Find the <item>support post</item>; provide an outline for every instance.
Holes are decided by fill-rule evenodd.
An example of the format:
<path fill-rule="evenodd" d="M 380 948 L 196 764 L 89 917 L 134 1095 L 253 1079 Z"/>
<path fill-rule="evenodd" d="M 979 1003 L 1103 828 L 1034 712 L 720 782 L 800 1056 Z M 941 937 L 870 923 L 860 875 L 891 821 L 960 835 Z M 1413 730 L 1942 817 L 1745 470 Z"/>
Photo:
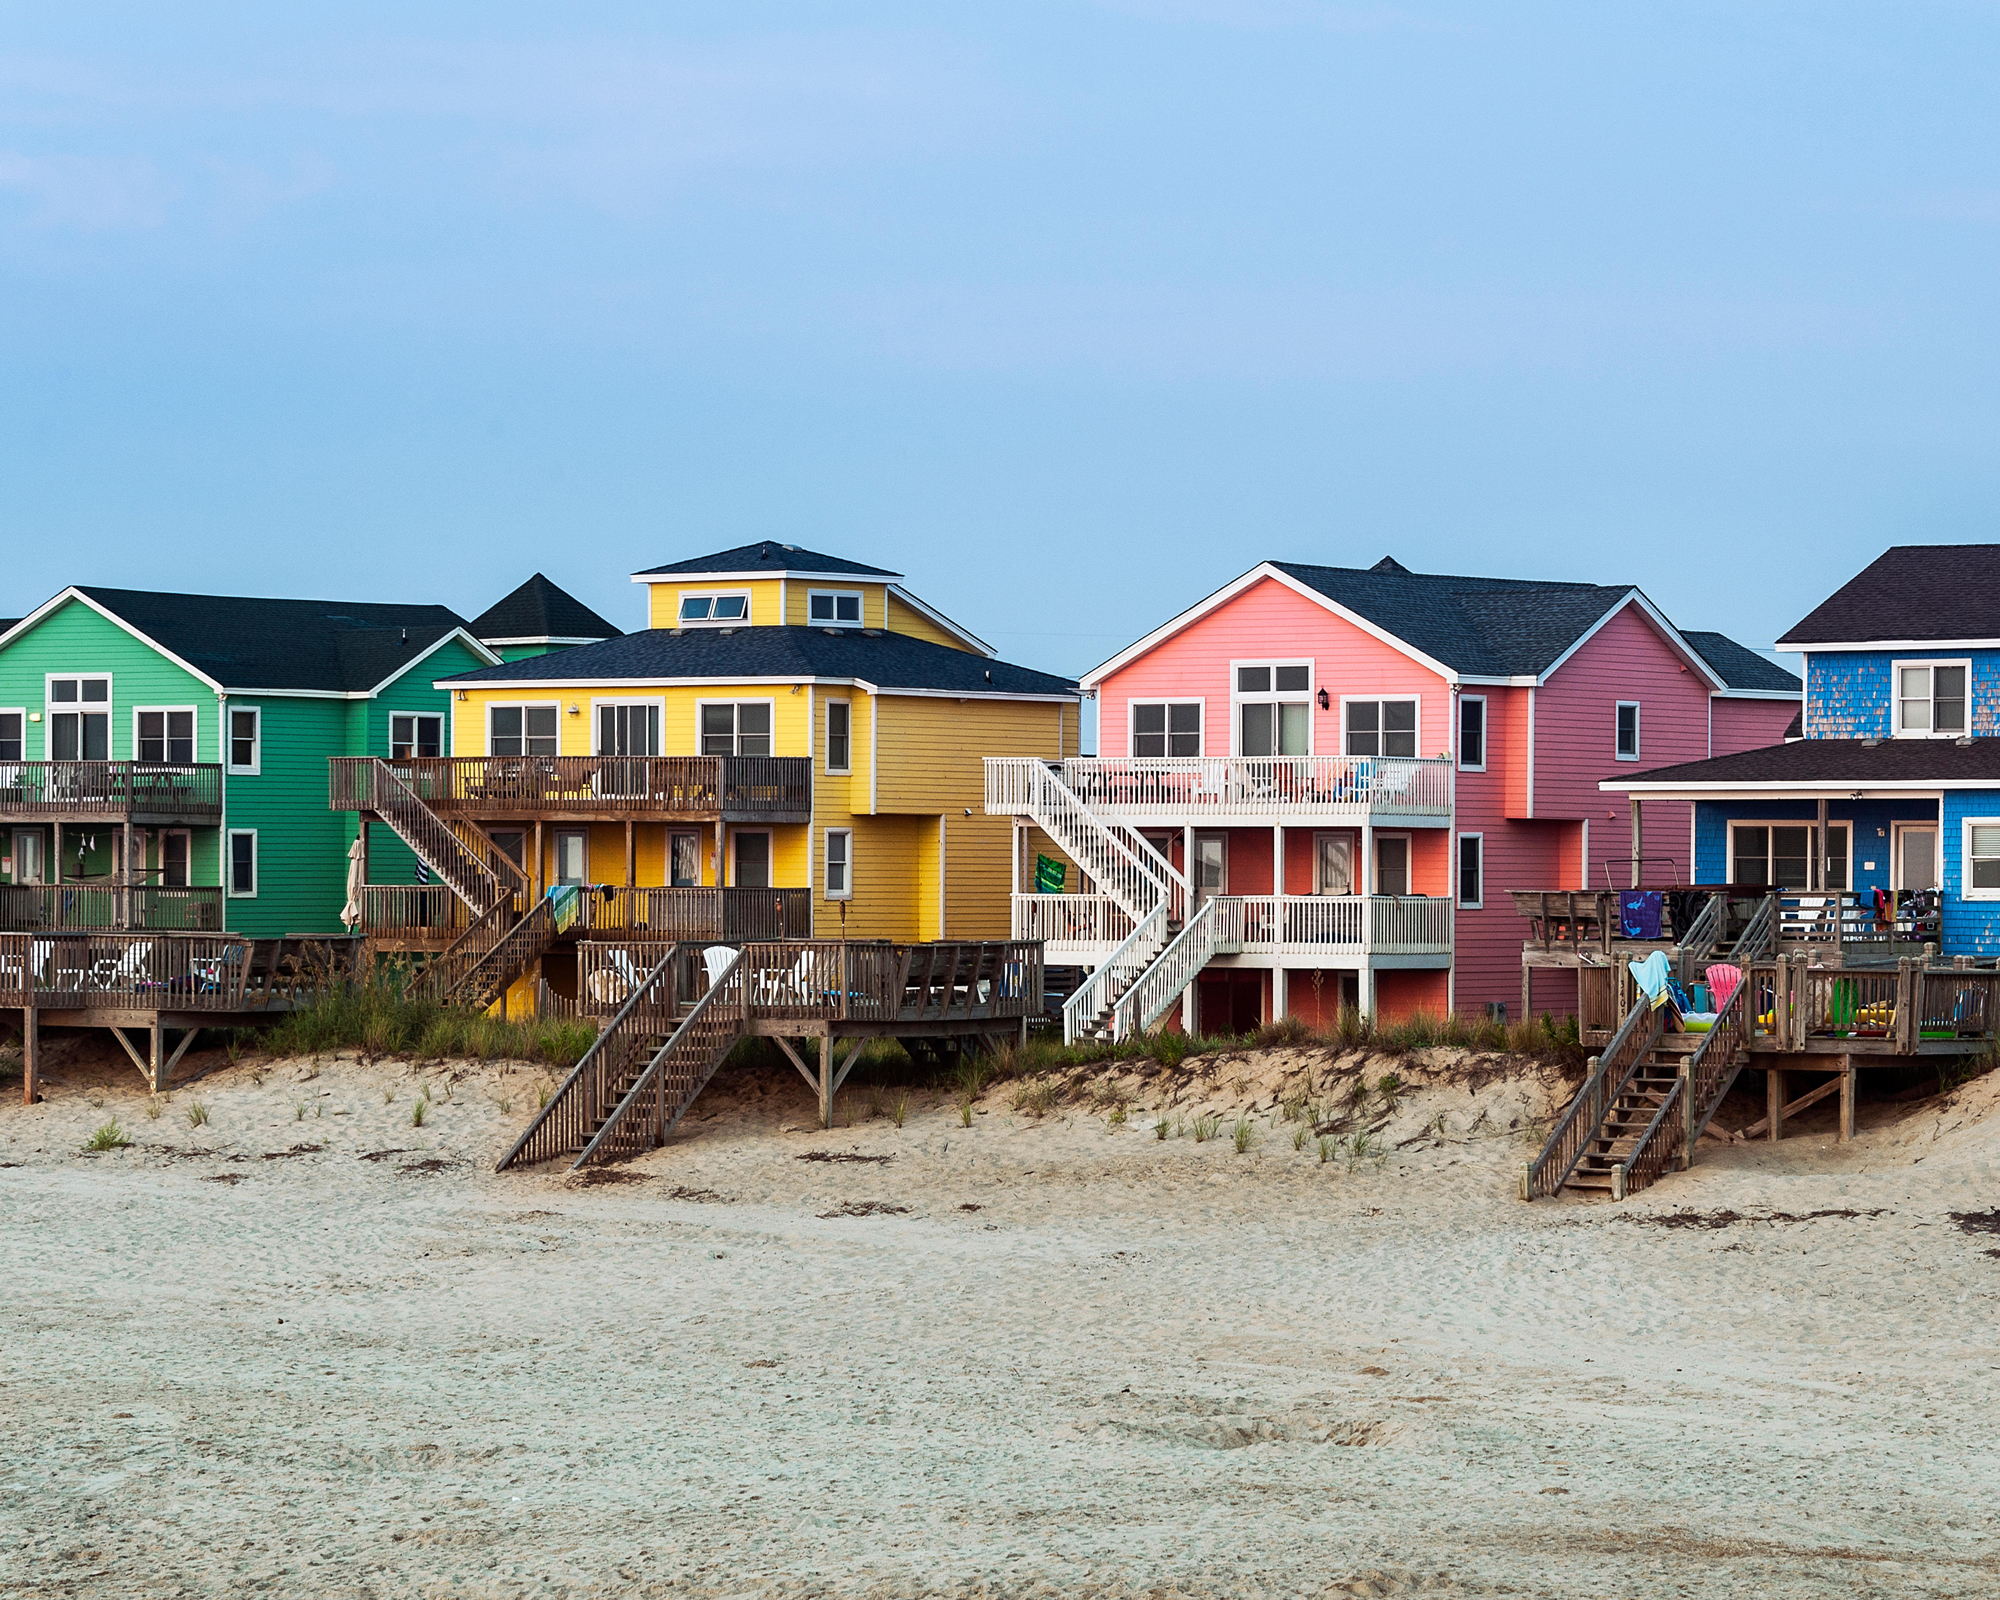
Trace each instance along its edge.
<path fill-rule="evenodd" d="M 1271 1020 L 1275 1023 L 1289 1014 L 1288 1005 L 1288 975 L 1286 969 L 1282 965 L 1272 968 L 1272 1013 Z"/>
<path fill-rule="evenodd" d="M 1638 889 L 1641 884 L 1641 866 L 1643 851 L 1643 836 L 1642 803 L 1636 796 L 1630 800 L 1630 818 L 1631 888 Z"/>
<path fill-rule="evenodd" d="M 1831 861 L 1828 836 L 1829 803 L 1824 796 L 1817 801 L 1815 849 L 1812 874 L 1812 888 L 1823 892 L 1827 886 Z"/>
<path fill-rule="evenodd" d="M 160 1014 L 155 1012 L 150 1023 L 149 1036 L 149 1075 L 151 1093 L 158 1094 L 163 1090 L 165 1079 L 165 1064 L 164 1031 Z"/>
<path fill-rule="evenodd" d="M 1854 1137 L 1855 1125 L 1856 1075 L 1855 1058 L 1850 1055 L 1843 1058 L 1841 1085 L 1839 1093 L 1839 1123 L 1838 1142 L 1843 1143 L 1851 1142 Z"/>
<path fill-rule="evenodd" d="M 543 881 L 545 865 L 544 850 L 543 823 L 538 817 L 534 825 L 533 846 L 534 856 L 529 878 L 530 895 L 533 903 L 539 903 L 543 893 Z"/>
<path fill-rule="evenodd" d="M 39 1057 L 38 1012 L 32 1005 L 23 1009 L 23 1033 L 24 1105 L 33 1105 L 38 1099 Z"/>
<path fill-rule="evenodd" d="M 835 1096 L 854 1066 L 868 1041 L 866 1037 L 856 1039 L 851 1050 L 836 1071 L 833 1065 L 834 1041 L 830 1036 L 823 1039 L 819 1056 L 819 1078 L 820 1114 L 823 1128 L 832 1128 L 832 1109 Z"/>
<path fill-rule="evenodd" d="M 1374 976 L 1372 967 L 1364 963 L 1357 973 L 1357 1011 L 1362 1015 L 1372 1018 L 1375 1010 Z"/>
<path fill-rule="evenodd" d="M 1766 1068 L 1767 1106 L 1767 1139 L 1773 1143 L 1783 1137 L 1783 1117 L 1785 1101 L 1785 1069 L 1773 1065 Z"/>
<path fill-rule="evenodd" d="M 1520 1021 L 1525 1022 L 1532 1017 L 1532 999 L 1533 967 L 1524 962 L 1522 972 Z M 1623 1019 L 1614 1002 L 1614 1010 L 1619 1020 Z M 1612 1025 L 1615 1029 L 1618 1021 L 1614 1021 Z"/>
<path fill-rule="evenodd" d="M 625 887 L 629 890 L 636 886 L 636 852 L 634 822 L 628 817 L 625 822 Z"/>
<path fill-rule="evenodd" d="M 133 863 L 134 830 L 128 813 L 122 824 L 122 856 L 116 920 L 120 928 L 130 929 L 133 925 L 133 899 L 132 888 L 135 878 Z"/>

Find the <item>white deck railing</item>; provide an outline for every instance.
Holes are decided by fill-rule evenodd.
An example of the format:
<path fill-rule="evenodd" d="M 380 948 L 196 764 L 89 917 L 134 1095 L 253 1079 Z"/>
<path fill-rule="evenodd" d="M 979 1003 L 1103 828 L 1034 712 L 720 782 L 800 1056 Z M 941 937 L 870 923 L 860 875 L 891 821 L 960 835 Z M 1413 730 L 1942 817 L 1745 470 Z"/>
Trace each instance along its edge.
<path fill-rule="evenodd" d="M 1453 947 L 1453 908 L 1449 897 L 1273 896 L 1215 896 L 1214 944 L 1221 953 L 1380 954 L 1449 954 Z M 1022 895 L 1014 897 L 1013 937 L 1063 945 L 1107 947 L 1129 935 L 1131 922 L 1109 897 L 1088 895 Z"/>
<path fill-rule="evenodd" d="M 1108 896 L 1088 894 L 1022 894 L 1014 897 L 1013 938 L 1059 943 L 1112 946 L 1123 942 L 1133 931 L 1133 918 Z"/>
<path fill-rule="evenodd" d="M 1190 822 L 1297 817 L 1359 817 L 1376 814 L 1449 817 L 1452 805 L 1452 762 L 1447 758 L 1312 757 L 1073 758 L 1060 764 L 1063 783 L 1091 810 L 1114 820 L 1128 817 L 1183 818 Z M 1028 814 L 1035 769 L 1048 764 L 1025 758 L 986 759 L 986 808 L 990 814 Z"/>

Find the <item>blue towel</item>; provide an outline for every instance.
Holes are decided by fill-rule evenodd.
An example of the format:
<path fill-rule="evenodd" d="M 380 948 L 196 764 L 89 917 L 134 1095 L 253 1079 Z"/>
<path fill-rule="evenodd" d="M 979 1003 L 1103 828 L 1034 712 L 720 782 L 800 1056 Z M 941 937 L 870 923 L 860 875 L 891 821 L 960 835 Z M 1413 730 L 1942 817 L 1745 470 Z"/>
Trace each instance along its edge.
<path fill-rule="evenodd" d="M 1658 939 L 1661 935 L 1663 896 L 1660 891 L 1632 890 L 1620 892 L 1621 929 L 1624 937 L 1635 939 Z"/>
<path fill-rule="evenodd" d="M 1670 997 L 1670 971 L 1665 952 L 1655 951 L 1642 961 L 1628 963 L 1634 981 L 1649 1000 L 1655 1010 L 1668 1004 Z"/>

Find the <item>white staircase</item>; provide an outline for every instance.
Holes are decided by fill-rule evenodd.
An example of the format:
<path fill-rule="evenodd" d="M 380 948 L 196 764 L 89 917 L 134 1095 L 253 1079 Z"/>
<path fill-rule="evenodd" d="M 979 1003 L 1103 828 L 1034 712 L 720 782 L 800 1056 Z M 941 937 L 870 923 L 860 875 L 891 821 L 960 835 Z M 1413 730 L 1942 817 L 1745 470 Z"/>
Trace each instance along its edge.
<path fill-rule="evenodd" d="M 1185 917 L 1191 898 L 1186 878 L 1155 852 L 1104 821 L 1065 784 L 1058 771 L 1045 761 L 1020 758 L 986 759 L 986 812 L 1022 816 L 1034 822 L 1133 923 L 1132 933 L 1096 967 L 1063 1006 L 1065 1043 L 1091 1038 L 1123 1038 L 1152 1025 L 1175 1002 L 1214 952 L 1213 918 L 1207 906 L 1190 924 Z"/>

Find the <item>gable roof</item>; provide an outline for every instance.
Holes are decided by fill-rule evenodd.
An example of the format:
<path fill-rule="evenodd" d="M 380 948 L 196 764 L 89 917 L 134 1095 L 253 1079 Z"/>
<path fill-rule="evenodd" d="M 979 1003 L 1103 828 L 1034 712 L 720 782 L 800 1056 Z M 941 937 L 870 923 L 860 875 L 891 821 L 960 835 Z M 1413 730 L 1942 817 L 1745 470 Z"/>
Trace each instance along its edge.
<path fill-rule="evenodd" d="M 1891 547 L 1793 627 L 1778 642 L 1781 648 L 1851 644 L 1939 644 L 2000 639 L 2000 544 L 1920 545 Z"/>
<path fill-rule="evenodd" d="M 680 575 L 778 577 L 792 575 L 840 575 L 887 579 L 900 578 L 902 574 L 775 541 L 763 541 L 644 570 L 632 576 L 636 582 L 656 577 Z"/>
<path fill-rule="evenodd" d="M 176 660 L 220 691 L 359 696 L 372 693 L 456 635 L 479 657 L 495 656 L 467 632 L 462 619 L 444 606 L 195 595 L 72 585 L 0 637 L 1 644 L 68 600 L 79 600 Z"/>
<path fill-rule="evenodd" d="M 903 634 L 784 626 L 735 629 L 645 630 L 601 643 L 490 667 L 438 681 L 456 687 L 471 684 L 729 681 L 826 679 L 857 682 L 879 689 L 945 694 L 1076 698 L 1075 682 Z"/>
<path fill-rule="evenodd" d="M 1089 686 L 1263 579 L 1275 579 L 1451 678 L 1477 682 L 1540 682 L 1622 607 L 1635 603 L 1663 635 L 1720 690 L 1725 681 L 1636 587 L 1416 574 L 1387 557 L 1369 570 L 1289 562 L 1265 562 L 1088 673 L 1081 680 Z"/>
<path fill-rule="evenodd" d="M 1683 630 L 1682 636 L 1724 680 L 1730 692 L 1802 695 L 1802 682 L 1797 676 L 1754 651 L 1719 633 L 1707 631 Z"/>
<path fill-rule="evenodd" d="M 538 572 L 468 625 L 471 632 L 487 644 L 532 644 L 593 642 L 619 636 L 623 632 Z"/>

